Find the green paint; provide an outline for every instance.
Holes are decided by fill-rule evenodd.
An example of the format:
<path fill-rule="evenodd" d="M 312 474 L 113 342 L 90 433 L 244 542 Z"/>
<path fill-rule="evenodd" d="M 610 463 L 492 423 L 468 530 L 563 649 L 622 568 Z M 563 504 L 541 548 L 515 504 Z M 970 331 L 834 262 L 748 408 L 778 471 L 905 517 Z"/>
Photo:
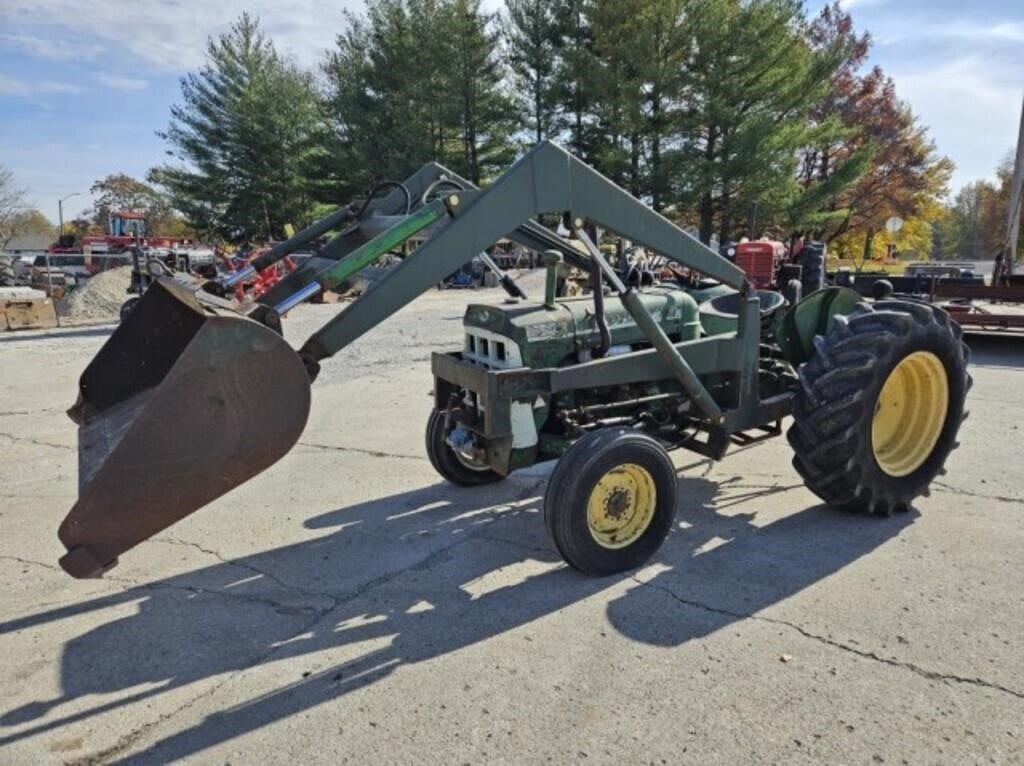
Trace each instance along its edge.
<path fill-rule="evenodd" d="M 843 287 L 827 287 L 816 291 L 801 300 L 786 313 L 776 334 L 776 340 L 784 356 L 791 364 L 798 366 L 809 359 L 813 351 L 813 340 L 816 335 L 824 335 L 829 330 L 832 318 L 839 314 L 849 314 L 863 299 L 856 291 Z"/>
<path fill-rule="evenodd" d="M 508 338 L 518 345 L 525 366 L 537 369 L 567 366 L 600 344 L 600 336 L 593 308 L 592 296 L 558 299 L 551 308 L 535 302 L 519 304 L 513 307 L 499 307 L 473 304 L 468 307 L 464 319 L 465 329 L 480 328 Z M 686 292 L 675 287 L 660 285 L 646 288 L 638 297 L 667 334 L 677 341 L 693 340 L 701 336 L 697 304 Z M 617 297 L 607 296 L 605 314 L 611 335 L 612 347 L 647 343 L 646 337 Z"/>
<path fill-rule="evenodd" d="M 337 264 L 318 275 L 317 280 L 325 290 L 329 290 L 341 284 L 355 274 L 421 231 L 444 217 L 446 210 L 442 202 L 436 201 L 409 216 L 352 252 Z"/>

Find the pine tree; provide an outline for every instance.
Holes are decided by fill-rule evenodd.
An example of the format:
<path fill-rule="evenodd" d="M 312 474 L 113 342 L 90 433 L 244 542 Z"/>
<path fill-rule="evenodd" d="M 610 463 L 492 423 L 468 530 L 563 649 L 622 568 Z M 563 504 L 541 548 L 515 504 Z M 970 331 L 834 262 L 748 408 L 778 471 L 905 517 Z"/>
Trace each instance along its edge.
<path fill-rule="evenodd" d="M 365 186 L 384 179 L 402 179 L 425 161 L 435 159 L 476 182 L 491 175 L 511 160 L 512 107 L 504 91 L 504 73 L 498 55 L 498 37 L 491 17 L 480 12 L 479 0 L 371 0 L 364 16 L 348 15 L 348 25 L 324 67 L 329 85 L 329 112 L 334 130 L 332 150 Z"/>
<path fill-rule="evenodd" d="M 594 83 L 597 76 L 593 51 L 593 32 L 590 22 L 591 0 L 554 0 L 560 31 L 560 56 L 557 78 L 560 85 L 559 91 L 569 133 L 568 144 L 570 151 L 586 160 L 592 160 L 594 154 L 589 122 L 594 99 Z"/>
<path fill-rule="evenodd" d="M 810 142 L 812 127 L 807 117 L 810 108 L 826 89 L 836 61 L 817 54 L 806 42 L 806 20 L 798 0 L 708 0 L 701 4 L 701 12 L 691 15 L 692 33 L 698 44 L 684 74 L 685 105 L 681 115 L 677 200 L 685 207 L 698 207 L 700 238 L 708 243 L 717 221 L 721 241 L 729 240 L 753 206 L 769 212 L 784 209 L 798 192 L 796 181 L 796 160 L 799 150 Z"/>
<path fill-rule="evenodd" d="M 593 78 L 593 108 L 597 123 L 594 130 L 595 162 L 634 194 L 648 198 L 655 209 L 660 210 L 666 200 L 670 180 L 665 151 L 671 140 L 681 95 L 682 75 L 690 50 L 685 0 L 594 0 L 590 13 L 596 74 Z"/>
<path fill-rule="evenodd" d="M 151 171 L 150 180 L 166 188 L 174 205 L 197 230 L 233 241 L 281 238 L 287 224 L 299 226 L 310 221 L 322 159 L 323 129 L 319 103 L 310 74 L 281 58 L 259 29 L 258 21 L 244 13 L 226 34 L 208 42 L 207 63 L 199 73 L 186 76 L 181 82 L 182 103 L 172 107 L 170 127 L 162 135 L 172 147 L 169 153 L 183 164 L 162 166 Z"/>
<path fill-rule="evenodd" d="M 521 114 L 534 142 L 538 143 L 559 133 L 561 125 L 558 103 L 558 70 L 561 51 L 561 38 L 558 17 L 550 0 L 506 0 L 507 11 L 506 28 L 506 40 L 513 85 Z"/>
<path fill-rule="evenodd" d="M 461 145 L 461 154 L 453 168 L 478 185 L 485 179 L 497 174 L 508 165 L 515 153 L 511 140 L 514 118 L 514 105 L 504 90 L 505 71 L 498 56 L 500 35 L 495 29 L 495 17 L 481 13 L 479 0 L 453 0 L 445 12 L 450 18 L 448 39 L 452 48 L 449 69 L 451 80 L 448 90 L 457 97 L 456 112 L 453 119 Z"/>

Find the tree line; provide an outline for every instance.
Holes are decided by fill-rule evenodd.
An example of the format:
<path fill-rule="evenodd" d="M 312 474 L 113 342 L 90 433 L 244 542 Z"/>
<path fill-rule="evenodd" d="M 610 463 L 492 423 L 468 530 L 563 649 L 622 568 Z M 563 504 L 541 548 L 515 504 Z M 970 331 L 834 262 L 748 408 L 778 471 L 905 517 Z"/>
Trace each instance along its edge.
<path fill-rule="evenodd" d="M 954 250 L 973 233 L 967 225 L 952 226 L 944 201 L 953 168 L 880 68 L 867 65 L 872 42 L 837 2 L 808 17 L 801 0 L 508 0 L 497 14 L 484 11 L 479 0 L 369 0 L 363 13 L 345 13 L 334 46 L 311 72 L 280 53 L 255 18 L 244 13 L 227 32 L 209 41 L 205 66 L 181 81 L 181 96 L 162 135 L 171 157 L 148 174 L 145 187 L 181 215 L 201 236 L 235 242 L 281 238 L 289 226 L 299 227 L 384 180 L 404 178 L 425 161 L 434 159 L 478 184 L 485 184 L 537 141 L 553 139 L 670 218 L 697 231 L 704 242 L 762 236 L 822 238 L 841 256 L 868 258 L 886 250 L 885 220 L 894 215 L 907 221 L 896 245 L 919 256 Z"/>
<path fill-rule="evenodd" d="M 941 210 L 935 221 L 933 248 L 933 257 L 937 259 L 981 260 L 990 258 L 1003 247 L 1007 226 L 1007 213 L 1010 208 L 1014 157 L 1010 152 L 997 167 L 995 183 L 985 180 L 969 183 L 958 192 L 951 204 Z M 1017 257 L 1021 258 L 1024 253 L 1018 252 Z M 1019 247 L 1024 250 L 1024 242 Z"/>

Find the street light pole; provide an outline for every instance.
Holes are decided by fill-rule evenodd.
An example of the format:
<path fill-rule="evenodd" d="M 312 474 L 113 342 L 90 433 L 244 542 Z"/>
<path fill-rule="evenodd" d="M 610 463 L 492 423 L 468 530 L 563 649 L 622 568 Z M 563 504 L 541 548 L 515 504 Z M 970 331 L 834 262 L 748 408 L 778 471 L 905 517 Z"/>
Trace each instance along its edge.
<path fill-rule="evenodd" d="M 81 193 L 72 193 L 58 200 L 59 234 L 59 238 L 63 236 L 64 232 L 63 213 L 63 202 L 76 196 L 81 196 Z M 50 300 L 54 301 L 53 292 L 52 270 L 50 255 L 50 249 L 48 248 L 46 254 L 47 277 Z M 60 320 L 55 301 L 54 304 L 55 316 L 58 328 L 60 326 Z"/>
<path fill-rule="evenodd" d="M 63 202 L 66 200 L 76 196 L 81 196 L 81 193 L 72 193 L 58 200 L 59 229 L 59 235 L 63 236 L 64 232 L 63 211 Z"/>

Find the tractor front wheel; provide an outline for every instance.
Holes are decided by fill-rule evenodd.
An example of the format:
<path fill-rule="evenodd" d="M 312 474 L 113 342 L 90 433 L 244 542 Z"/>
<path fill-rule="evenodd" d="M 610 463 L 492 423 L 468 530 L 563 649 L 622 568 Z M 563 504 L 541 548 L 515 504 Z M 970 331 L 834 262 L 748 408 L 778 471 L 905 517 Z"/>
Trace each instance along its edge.
<path fill-rule="evenodd" d="M 544 510 L 548 531 L 564 560 L 573 567 L 590 576 L 605 576 L 636 568 L 649 559 L 661 545 L 672 526 L 677 504 L 677 480 L 675 468 L 665 449 L 653 438 L 628 428 L 606 428 L 583 435 L 555 465 L 545 493 Z"/>
<path fill-rule="evenodd" d="M 438 473 L 448 481 L 463 486 L 472 486 L 493 483 L 501 480 L 505 477 L 491 469 L 487 464 L 476 461 L 455 451 L 448 442 L 450 423 L 446 413 L 435 408 L 429 417 L 426 432 L 426 449 L 430 462 Z"/>
<path fill-rule="evenodd" d="M 908 509 L 915 498 L 927 494 L 930 483 L 942 470 L 949 453 L 954 449 L 971 380 L 967 370 L 969 352 L 958 325 L 942 310 L 925 304 L 906 301 L 880 301 L 872 307 L 861 303 L 849 315 L 836 317 L 830 333 L 815 338 L 813 355 L 799 370 L 800 385 L 793 404 L 794 423 L 787 436 L 795 452 L 793 464 L 811 490 L 830 505 L 854 511 L 887 514 Z"/>

